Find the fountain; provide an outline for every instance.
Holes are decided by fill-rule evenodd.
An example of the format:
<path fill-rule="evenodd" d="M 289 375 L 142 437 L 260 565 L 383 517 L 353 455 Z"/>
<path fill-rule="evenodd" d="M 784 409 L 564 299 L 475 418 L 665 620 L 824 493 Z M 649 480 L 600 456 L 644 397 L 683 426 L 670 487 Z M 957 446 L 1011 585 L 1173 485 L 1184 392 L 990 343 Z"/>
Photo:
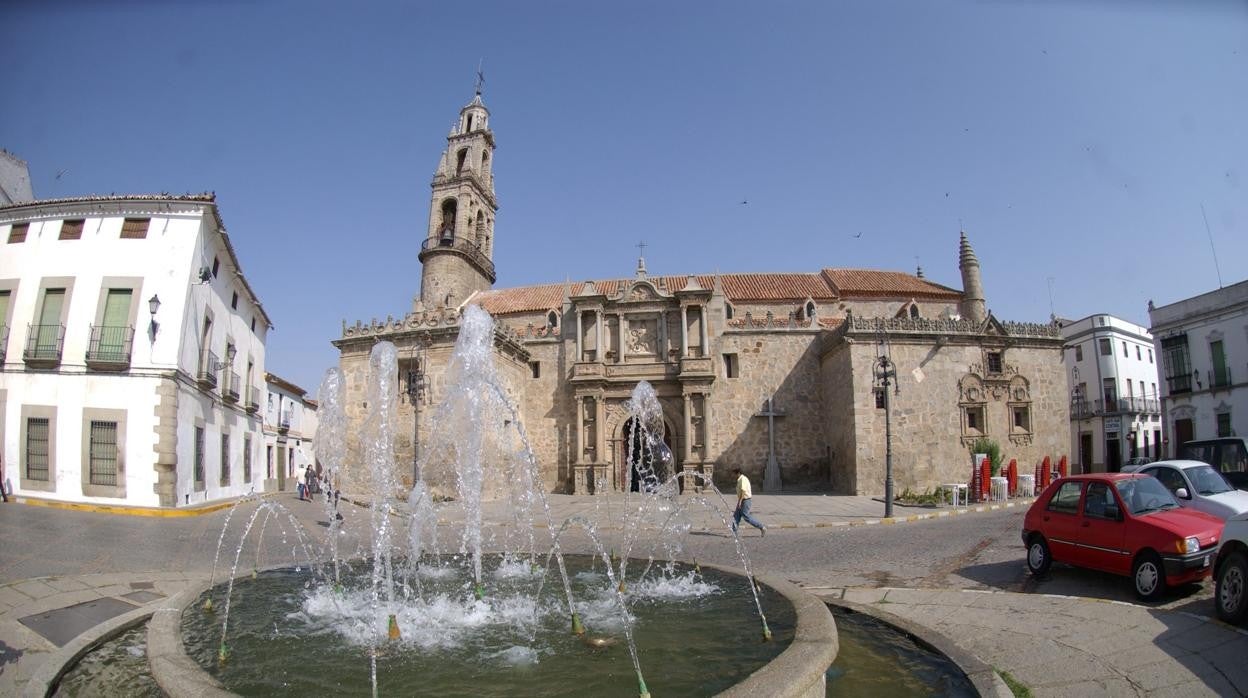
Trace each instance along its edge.
<path fill-rule="evenodd" d="M 187 688 L 254 695 L 448 693 L 504 695 L 605 693 L 615 695 L 705 695 L 731 689 L 774 695 L 822 695 L 824 671 L 836 653 L 835 628 L 825 606 L 781 580 L 755 581 L 744 544 L 730 529 L 730 505 L 707 480 L 704 493 L 680 495 L 671 452 L 663 443 L 663 416 L 653 387 L 641 382 L 628 405 L 636 430 L 628 448 L 628 463 L 637 465 L 638 488 L 596 498 L 595 513 L 556 522 L 523 424 L 493 362 L 494 321 L 483 310 L 467 307 L 446 378 L 445 398 L 436 410 L 411 491 L 399 491 L 393 447 L 397 360 L 394 345 L 379 342 L 370 357 L 365 427 L 362 435 L 368 512 L 342 521 L 334 497 L 326 497 L 327 542 L 314 551 L 296 519 L 275 502 L 260 499 L 244 522 L 227 581 L 207 584 L 169 605 L 186 611 L 156 615 L 149 627 L 153 674 L 169 695 L 184 695 Z M 690 507 L 715 510 L 737 549 L 743 573 L 682 561 Z M 332 368 L 322 383 L 318 450 L 332 486 L 339 482 L 345 462 L 345 425 L 342 377 Z M 270 520 L 290 545 L 292 561 L 261 571 L 259 553 Z M 367 548 L 343 554 L 338 547 L 351 521 L 368 521 Z M 248 537 L 258 550 L 252 572 L 240 578 L 238 568 Z"/>

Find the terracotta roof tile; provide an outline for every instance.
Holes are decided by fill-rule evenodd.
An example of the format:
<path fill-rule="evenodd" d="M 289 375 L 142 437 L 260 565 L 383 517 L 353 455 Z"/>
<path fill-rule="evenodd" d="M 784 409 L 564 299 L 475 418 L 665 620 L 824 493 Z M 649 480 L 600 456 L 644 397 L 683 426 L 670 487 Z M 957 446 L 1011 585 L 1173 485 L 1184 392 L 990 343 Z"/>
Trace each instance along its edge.
<path fill-rule="evenodd" d="M 960 291 L 925 280 L 911 274 L 901 272 L 858 269 L 823 269 L 822 275 L 831 287 L 837 291 L 841 297 L 892 297 L 901 296 L 949 299 L 960 299 L 962 295 Z"/>
<path fill-rule="evenodd" d="M 801 301 L 807 298 L 823 302 L 836 300 L 839 296 L 950 298 L 961 298 L 961 292 L 900 272 L 845 269 L 825 269 L 818 273 L 759 273 L 725 274 L 719 276 L 724 295 L 732 302 L 787 301 Z M 473 298 L 473 302 L 478 304 L 493 315 L 541 312 L 559 308 L 565 291 L 564 284 L 539 285 L 486 291 Z M 649 277 L 652 283 L 671 292 L 681 291 L 688 283 L 689 275 Z M 599 293 L 612 298 L 630 283 L 631 279 L 592 280 Z M 715 275 L 696 275 L 696 281 L 707 291 L 715 285 Z M 577 281 L 570 284 L 570 294 L 577 295 L 585 285 L 586 281 Z"/>

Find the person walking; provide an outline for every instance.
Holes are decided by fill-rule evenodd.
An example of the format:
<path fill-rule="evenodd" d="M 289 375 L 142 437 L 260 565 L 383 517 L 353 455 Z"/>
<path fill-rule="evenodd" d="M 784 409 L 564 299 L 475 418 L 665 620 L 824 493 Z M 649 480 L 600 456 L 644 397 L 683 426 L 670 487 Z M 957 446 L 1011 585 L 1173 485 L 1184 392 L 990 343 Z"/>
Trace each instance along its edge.
<path fill-rule="evenodd" d="M 750 511 L 752 499 L 751 485 L 749 479 L 744 475 L 739 467 L 735 467 L 731 470 L 737 477 L 736 486 L 737 502 L 732 529 L 735 534 L 742 519 L 760 530 L 764 538 L 766 534 L 766 527 L 760 522 L 750 515 Z"/>

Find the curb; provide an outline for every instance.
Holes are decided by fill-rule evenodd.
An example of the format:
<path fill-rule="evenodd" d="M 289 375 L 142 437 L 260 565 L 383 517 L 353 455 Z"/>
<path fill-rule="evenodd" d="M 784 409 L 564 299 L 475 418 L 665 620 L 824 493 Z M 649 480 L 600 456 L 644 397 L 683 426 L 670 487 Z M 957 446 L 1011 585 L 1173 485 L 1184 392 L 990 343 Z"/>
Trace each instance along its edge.
<path fill-rule="evenodd" d="M 943 655 L 957 666 L 966 676 L 980 696 L 1000 698 L 1013 698 L 1014 694 L 992 666 L 986 663 L 951 639 L 929 628 L 868 605 L 816 593 L 820 600 L 872 617 L 907 635 L 918 644 Z"/>
<path fill-rule="evenodd" d="M 164 508 L 121 505 L 77 503 L 23 496 L 12 497 L 16 503 L 32 506 L 65 510 L 118 515 L 160 518 L 178 518 L 199 516 L 214 513 L 234 506 L 246 498 L 236 498 L 189 508 Z M 275 496 L 281 493 L 260 493 L 255 496 L 261 498 Z"/>

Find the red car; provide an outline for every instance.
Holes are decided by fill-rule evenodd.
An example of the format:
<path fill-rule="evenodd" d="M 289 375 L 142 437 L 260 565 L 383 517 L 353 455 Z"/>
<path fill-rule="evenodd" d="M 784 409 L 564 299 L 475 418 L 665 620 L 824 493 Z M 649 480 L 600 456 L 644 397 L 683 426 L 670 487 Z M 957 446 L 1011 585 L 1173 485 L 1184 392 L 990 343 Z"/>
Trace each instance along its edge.
<path fill-rule="evenodd" d="M 1100 473 L 1062 478 L 1048 487 L 1026 513 L 1021 537 L 1027 549 L 1027 567 L 1034 576 L 1046 574 L 1053 560 L 1131 577 L 1137 596 L 1145 600 L 1157 599 L 1168 586 L 1198 581 L 1211 575 L 1211 564 L 1225 525 L 1219 518 L 1181 506 L 1161 482 L 1147 475 L 1122 473 Z"/>

